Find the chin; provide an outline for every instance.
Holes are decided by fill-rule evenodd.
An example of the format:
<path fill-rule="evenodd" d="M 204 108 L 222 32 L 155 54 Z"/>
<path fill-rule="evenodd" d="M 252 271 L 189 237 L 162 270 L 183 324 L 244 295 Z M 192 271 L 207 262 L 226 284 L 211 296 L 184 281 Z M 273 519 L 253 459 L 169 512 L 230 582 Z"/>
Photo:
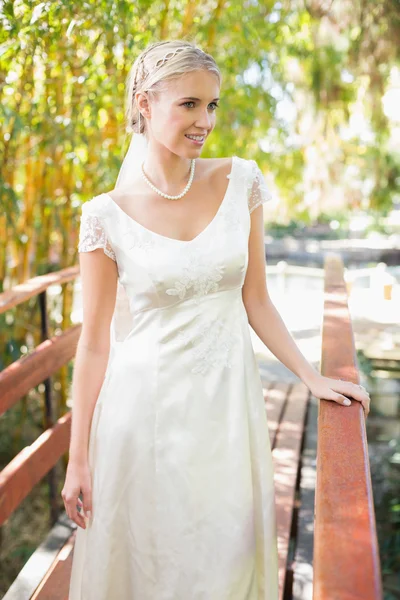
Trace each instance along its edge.
<path fill-rule="evenodd" d="M 194 158 L 200 155 L 203 149 L 204 148 L 195 148 L 194 146 L 194 148 L 187 150 L 189 149 L 185 149 L 184 153 L 183 153 L 186 157 L 190 158 Z"/>

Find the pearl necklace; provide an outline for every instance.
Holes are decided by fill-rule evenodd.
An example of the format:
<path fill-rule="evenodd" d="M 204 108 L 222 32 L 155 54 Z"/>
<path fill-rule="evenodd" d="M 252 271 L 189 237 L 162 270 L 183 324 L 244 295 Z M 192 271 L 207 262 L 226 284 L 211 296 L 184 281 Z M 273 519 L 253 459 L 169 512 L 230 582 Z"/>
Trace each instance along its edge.
<path fill-rule="evenodd" d="M 191 159 L 190 174 L 189 181 L 181 194 L 174 196 L 169 195 L 164 193 L 151 183 L 145 174 L 143 168 L 144 162 L 142 163 L 141 170 L 141 174 L 143 178 L 150 187 L 157 193 L 163 197 L 169 199 L 173 200 L 182 198 L 186 194 L 190 188 L 194 177 L 195 167 L 195 163 L 196 159 Z"/>

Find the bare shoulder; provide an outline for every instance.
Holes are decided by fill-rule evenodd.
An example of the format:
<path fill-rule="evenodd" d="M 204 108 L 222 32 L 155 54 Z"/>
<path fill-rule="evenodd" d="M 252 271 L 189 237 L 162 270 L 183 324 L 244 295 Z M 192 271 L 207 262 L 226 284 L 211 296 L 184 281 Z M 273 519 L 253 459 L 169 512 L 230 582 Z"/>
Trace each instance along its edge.
<path fill-rule="evenodd" d="M 222 158 L 203 159 L 209 162 L 208 171 L 210 178 L 214 182 L 224 182 L 231 171 L 232 165 L 233 157 L 220 157 Z"/>
<path fill-rule="evenodd" d="M 227 178 L 231 173 L 233 161 L 233 157 L 223 157 L 214 159 L 210 169 L 210 174 L 208 180 L 211 190 L 219 197 L 223 196 L 226 191 L 228 182 Z"/>
<path fill-rule="evenodd" d="M 142 179 L 138 179 L 128 186 L 130 187 L 121 187 L 115 188 L 109 191 L 105 192 L 108 197 L 118 205 L 122 205 L 125 199 L 128 198 L 132 199 L 132 197 L 138 196 L 138 197 L 142 196 L 148 192 L 148 188 L 143 185 L 144 183 Z"/>

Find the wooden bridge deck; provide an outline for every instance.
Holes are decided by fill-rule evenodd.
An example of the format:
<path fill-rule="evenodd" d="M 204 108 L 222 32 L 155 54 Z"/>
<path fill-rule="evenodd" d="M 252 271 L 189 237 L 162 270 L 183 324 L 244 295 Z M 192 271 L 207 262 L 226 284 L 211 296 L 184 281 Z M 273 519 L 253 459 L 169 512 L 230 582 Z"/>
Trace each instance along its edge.
<path fill-rule="evenodd" d="M 292 577 L 287 571 L 287 562 L 294 510 L 296 484 L 298 480 L 300 464 L 300 455 L 305 418 L 309 399 L 309 391 L 302 383 L 293 385 L 281 382 L 265 381 L 262 377 L 270 439 L 273 457 L 278 533 L 280 600 L 285 599 L 284 588 L 291 585 Z M 76 530 L 76 526 L 64 513 L 53 528 L 46 540 L 30 558 L 5 596 L 3 600 L 67 600 L 68 589 Z"/>
<path fill-rule="evenodd" d="M 277 381 L 266 381 L 261 372 L 274 466 L 275 491 L 278 531 L 280 600 L 356 600 L 382 600 L 382 588 L 365 423 L 361 403 L 355 402 L 346 409 L 333 402 L 313 399 L 304 383 L 289 384 Z M 36 484 L 51 472 L 54 466 L 68 451 L 71 420 L 70 410 L 56 419 L 53 413 L 51 397 L 51 376 L 74 357 L 80 332 L 80 325 L 71 327 L 57 336 L 49 337 L 46 313 L 46 292 L 49 285 L 67 283 L 79 276 L 79 268 L 72 267 L 59 272 L 37 277 L 0 295 L 0 313 L 37 295 L 41 307 L 43 342 L 28 355 L 16 361 L 0 373 L 0 415 L 16 403 L 33 387 L 43 382 L 45 387 L 45 431 L 36 441 L 17 455 L 0 473 L 0 526 L 8 519 Z M 49 512 L 53 526 L 48 536 L 26 563 L 5 595 L 3 600 L 67 600 L 68 588 L 76 525 L 69 521 L 64 513 L 58 515 L 54 479 L 50 479 Z M 322 341 L 321 373 L 327 377 L 340 378 L 358 383 L 359 377 L 342 263 L 338 256 L 327 256 L 325 267 L 324 314 Z"/>

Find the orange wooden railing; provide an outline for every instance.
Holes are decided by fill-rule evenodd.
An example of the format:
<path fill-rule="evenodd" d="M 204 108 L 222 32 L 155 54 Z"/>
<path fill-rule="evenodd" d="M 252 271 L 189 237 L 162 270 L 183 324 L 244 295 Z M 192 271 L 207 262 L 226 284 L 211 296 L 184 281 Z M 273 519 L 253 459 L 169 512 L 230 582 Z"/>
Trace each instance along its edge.
<path fill-rule="evenodd" d="M 33 278 L 0 295 L 0 314 L 34 296 L 38 296 L 41 314 L 42 343 L 28 355 L 24 356 L 7 367 L 0 374 L 0 416 L 12 406 L 32 388 L 43 381 L 45 388 L 45 419 L 46 429 L 33 444 L 23 449 L 0 473 L 0 526 L 4 523 L 38 482 L 48 473 L 51 515 L 50 524 L 54 523 L 58 516 L 55 477 L 51 470 L 60 458 L 68 451 L 70 434 L 71 412 L 67 413 L 56 421 L 53 415 L 50 376 L 74 357 L 82 325 L 75 326 L 47 340 L 48 331 L 46 293 L 49 286 L 55 284 L 64 284 L 79 277 L 79 267 L 71 267 L 60 271 Z"/>
<path fill-rule="evenodd" d="M 353 400 L 351 407 L 343 407 L 334 402 L 321 400 L 319 404 L 317 455 L 317 480 L 315 501 L 314 556 L 314 575 L 313 600 L 382 600 L 382 589 L 379 554 L 367 442 L 366 424 L 361 403 Z M 328 255 L 325 260 L 324 314 L 323 318 L 321 372 L 325 376 L 359 383 L 359 375 L 353 334 L 341 259 L 335 255 Z"/>

